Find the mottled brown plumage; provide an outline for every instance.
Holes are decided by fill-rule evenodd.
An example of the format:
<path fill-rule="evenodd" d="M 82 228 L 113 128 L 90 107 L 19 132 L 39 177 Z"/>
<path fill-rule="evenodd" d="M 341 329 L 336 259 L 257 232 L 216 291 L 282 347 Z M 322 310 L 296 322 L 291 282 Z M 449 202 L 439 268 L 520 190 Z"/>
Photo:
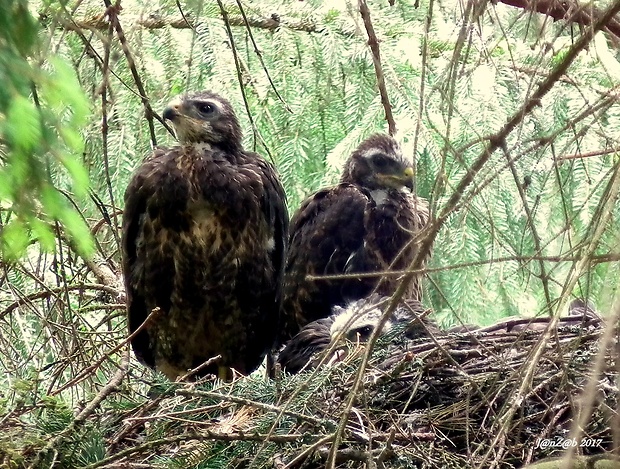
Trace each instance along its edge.
<path fill-rule="evenodd" d="M 333 275 L 401 270 L 409 266 L 416 252 L 415 235 L 427 224 L 429 215 L 427 202 L 413 194 L 413 170 L 405 160 L 398 144 L 391 136 L 376 134 L 363 141 L 346 162 L 340 184 L 317 192 L 304 202 L 291 220 L 289 250 L 286 262 L 283 292 L 283 313 L 284 323 L 280 339 L 283 343 L 310 322 L 329 316 L 333 306 L 366 297 L 374 290 L 381 294 L 391 294 L 400 280 L 399 276 L 385 276 L 381 278 L 311 279 L 307 276 Z M 421 286 L 417 278 L 405 294 L 405 299 L 421 299 Z"/>
<path fill-rule="evenodd" d="M 257 368 L 274 342 L 279 306 L 281 280 L 288 222 L 284 192 L 273 167 L 256 154 L 242 150 L 240 125 L 229 103 L 217 94 L 203 92 L 181 97 L 170 103 L 163 115 L 172 122 L 180 143 L 177 147 L 156 149 L 136 171 L 126 191 L 122 238 L 124 274 L 127 292 L 129 332 L 134 332 L 156 306 L 162 312 L 132 340 L 133 350 L 140 361 L 174 379 L 215 356 L 222 355 L 218 362 L 201 370 L 201 375 L 211 373 L 230 378 L 230 367 L 246 375 Z"/>
<path fill-rule="evenodd" d="M 322 352 L 326 351 L 336 342 L 344 339 L 354 342 L 364 342 L 368 340 L 378 325 L 389 302 L 389 298 L 374 294 L 369 297 L 349 303 L 346 307 L 334 306 L 330 316 L 311 322 L 303 327 L 286 345 L 278 356 L 278 362 L 284 371 L 294 374 L 304 369 L 314 368 L 324 357 Z M 428 313 L 417 300 L 407 300 L 398 306 L 387 319 L 382 328 L 381 335 L 388 334 L 395 326 L 408 324 L 405 330 L 406 338 L 411 339 L 441 333 L 434 323 L 425 318 Z"/>

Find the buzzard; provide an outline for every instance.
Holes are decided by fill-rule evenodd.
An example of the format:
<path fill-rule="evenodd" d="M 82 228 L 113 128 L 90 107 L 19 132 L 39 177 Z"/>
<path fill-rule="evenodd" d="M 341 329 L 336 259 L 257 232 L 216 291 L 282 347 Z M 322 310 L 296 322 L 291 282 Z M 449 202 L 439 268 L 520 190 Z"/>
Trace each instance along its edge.
<path fill-rule="evenodd" d="M 287 344 L 280 353 L 278 357 L 278 362 L 285 371 L 294 374 L 302 370 L 315 367 L 322 357 L 322 352 L 330 348 L 332 344 L 344 338 L 353 342 L 362 341 L 367 341 L 380 322 L 385 308 L 389 302 L 389 298 L 374 294 L 369 297 L 352 302 L 343 307 L 337 305 L 333 307 L 331 315 L 326 318 L 322 318 L 305 325 Z M 431 322 L 424 318 L 428 313 L 417 300 L 406 300 L 400 304 L 388 318 L 382 328 L 381 335 L 385 335 L 397 325 L 409 324 L 405 336 L 410 339 L 426 336 L 430 333 L 439 334 L 439 329 Z"/>
<path fill-rule="evenodd" d="M 179 96 L 164 110 L 163 117 L 172 122 L 180 144 L 171 148 L 157 148 L 136 170 L 126 190 L 122 230 L 123 267 L 126 288 L 129 331 L 134 333 L 156 307 L 159 311 L 132 340 L 133 351 L 142 363 L 161 372 L 173 380 L 218 355 L 220 359 L 201 368 L 198 375 L 215 374 L 229 380 L 232 368 L 243 374 L 248 374 L 257 368 L 273 345 L 277 326 L 288 222 L 284 190 L 273 167 L 258 155 L 242 149 L 240 125 L 229 102 L 211 91 Z"/>
<path fill-rule="evenodd" d="M 379 272 L 404 269 L 409 266 L 416 252 L 415 236 L 428 222 L 429 214 L 427 202 L 413 194 L 413 169 L 406 161 L 398 144 L 391 136 L 376 133 L 363 141 L 346 161 L 340 183 L 333 187 L 321 190 L 304 201 L 291 220 L 289 247 L 285 267 L 282 310 L 284 324 L 281 331 L 280 342 L 284 342 L 295 335 L 304 325 L 330 315 L 333 307 L 367 297 L 372 291 L 390 296 L 400 280 L 398 276 L 357 277 L 320 279 L 319 276 Z M 409 286 L 404 298 L 420 300 L 421 284 L 416 280 Z"/>

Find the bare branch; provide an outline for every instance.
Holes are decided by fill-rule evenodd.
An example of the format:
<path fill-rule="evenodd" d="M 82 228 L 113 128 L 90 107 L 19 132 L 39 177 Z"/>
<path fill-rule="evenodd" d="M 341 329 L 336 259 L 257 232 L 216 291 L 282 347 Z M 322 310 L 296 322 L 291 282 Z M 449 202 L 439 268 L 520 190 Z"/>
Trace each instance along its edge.
<path fill-rule="evenodd" d="M 247 18 L 247 26 L 273 31 L 281 27 L 304 32 L 313 33 L 321 32 L 322 28 L 318 27 L 314 24 L 302 21 L 298 21 L 288 20 L 284 21 L 276 15 L 269 18 Z M 168 27 L 176 29 L 194 29 L 197 23 L 196 21 L 188 17 L 174 18 L 166 18 L 155 15 L 150 15 L 143 18 L 137 19 L 134 24 L 148 30 L 162 29 Z M 106 30 L 108 23 L 101 17 L 94 17 L 70 22 L 64 21 L 61 26 L 69 30 Z M 246 26 L 246 22 L 242 16 L 233 15 L 229 17 L 229 24 L 232 26 Z"/>
<path fill-rule="evenodd" d="M 381 97 L 382 104 L 384 108 L 386 119 L 388 123 L 389 134 L 392 136 L 396 134 L 396 127 L 385 83 L 385 79 L 381 62 L 379 44 L 372 23 L 369 9 L 365 0 L 359 0 L 359 10 L 364 22 L 365 27 L 368 35 L 368 44 L 372 52 L 373 62 L 377 79 L 377 84 Z"/>
<path fill-rule="evenodd" d="M 107 15 L 116 32 L 124 54 L 133 77 L 145 110 L 145 114 L 148 122 L 152 145 L 154 148 L 157 144 L 153 120 L 153 117 L 157 117 L 159 121 L 163 120 L 153 112 L 152 108 L 134 61 L 133 56 L 129 48 L 125 35 L 118 18 L 118 12 L 121 6 L 113 6 L 110 0 L 103 0 L 107 8 Z"/>
<path fill-rule="evenodd" d="M 579 2 L 572 0 L 499 0 L 504 4 L 534 12 L 541 13 L 551 17 L 557 20 L 563 20 L 580 24 L 586 26 L 591 26 L 599 20 L 605 13 L 589 4 L 582 6 Z M 606 23 L 604 29 L 620 39 L 620 20 L 612 16 Z"/>

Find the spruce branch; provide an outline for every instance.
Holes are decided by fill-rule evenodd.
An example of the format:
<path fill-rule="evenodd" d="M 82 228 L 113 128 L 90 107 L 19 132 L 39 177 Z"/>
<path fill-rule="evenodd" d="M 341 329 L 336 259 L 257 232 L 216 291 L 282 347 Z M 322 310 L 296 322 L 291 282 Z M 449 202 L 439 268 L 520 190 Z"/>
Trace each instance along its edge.
<path fill-rule="evenodd" d="M 309 33 L 319 33 L 323 31 L 323 28 L 312 23 L 290 19 L 285 19 L 275 14 L 270 17 L 258 18 L 247 18 L 247 23 L 243 16 L 239 15 L 229 15 L 229 22 L 231 26 L 240 27 L 246 27 L 246 25 L 255 28 L 274 31 L 282 27 L 293 30 Z M 175 29 L 194 29 L 199 22 L 185 15 L 180 18 L 165 18 L 155 14 L 151 14 L 136 20 L 134 24 L 142 28 L 149 30 L 155 30 L 169 27 Z M 107 23 L 101 16 L 61 22 L 61 26 L 68 30 L 105 30 L 107 27 Z M 351 35 L 343 32 L 344 37 Z"/>
<path fill-rule="evenodd" d="M 172 436 L 154 440 L 119 451 L 115 454 L 90 465 L 84 466 L 79 469 L 94 469 L 106 466 L 113 462 L 118 461 L 130 455 L 154 450 L 158 447 L 172 445 L 189 441 L 208 441 L 212 440 L 229 442 L 238 441 L 250 441 L 261 442 L 270 441 L 276 443 L 286 443 L 295 442 L 308 437 L 306 434 L 289 434 L 277 435 L 239 432 L 235 433 L 226 433 L 207 431 L 201 432 L 195 432 Z"/>
<path fill-rule="evenodd" d="M 546 79 L 541 82 L 534 92 L 497 133 L 486 138 L 487 143 L 481 153 L 458 184 L 453 193 L 438 215 L 419 235 L 419 249 L 410 266 L 412 270 L 421 268 L 441 228 L 459 204 L 466 190 L 489 160 L 494 152 L 505 144 L 506 139 L 512 132 L 535 107 L 540 105 L 542 99 L 565 73 L 578 55 L 592 40 L 595 33 L 604 27 L 620 10 L 620 0 L 610 5 L 591 28 L 586 29 L 579 39 L 572 45 L 563 58 L 553 69 Z M 337 451 L 345 429 L 355 399 L 363 381 L 363 377 L 372 351 L 389 316 L 394 312 L 415 274 L 410 273 L 405 276 L 393 295 L 380 321 L 371 335 L 364 355 L 353 382 L 326 465 L 328 469 L 335 469 Z M 538 362 L 543 350 L 542 346 L 537 348 L 532 358 L 533 364 Z M 506 427 L 502 427 L 495 441 L 496 445 L 501 443 Z M 527 369 L 524 385 L 528 382 L 534 369 L 534 365 Z M 517 407 L 510 409 L 506 416 L 509 421 Z"/>
<path fill-rule="evenodd" d="M 109 395 L 116 391 L 127 373 L 129 361 L 129 350 L 127 350 L 120 363 L 118 371 L 93 399 L 86 406 L 65 429 L 49 441 L 44 448 L 39 451 L 33 461 L 29 466 L 29 469 L 40 469 L 42 460 L 47 454 L 52 453 L 55 455 L 50 465 L 50 469 L 55 465 L 57 450 L 56 448 L 78 431 L 81 426 L 86 420 L 99 406 Z"/>

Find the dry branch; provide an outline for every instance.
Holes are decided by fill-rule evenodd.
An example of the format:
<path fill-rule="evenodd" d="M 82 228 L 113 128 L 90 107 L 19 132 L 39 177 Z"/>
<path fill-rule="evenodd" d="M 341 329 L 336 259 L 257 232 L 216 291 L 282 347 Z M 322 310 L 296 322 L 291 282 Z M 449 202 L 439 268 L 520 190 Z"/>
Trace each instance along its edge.
<path fill-rule="evenodd" d="M 604 12 L 590 4 L 585 5 L 573 0 L 498 0 L 505 4 L 530 11 L 540 13 L 551 17 L 556 20 L 564 20 L 568 22 L 573 22 L 585 26 L 592 26 L 603 16 Z M 612 16 L 606 23 L 605 29 L 615 36 L 620 38 L 620 20 Z"/>
<path fill-rule="evenodd" d="M 151 141 L 154 148 L 157 144 L 153 120 L 154 117 L 163 123 L 163 119 L 154 112 L 151 106 L 139 73 L 138 73 L 133 55 L 130 49 L 122 27 L 119 20 L 120 2 L 113 6 L 110 0 L 103 0 L 107 8 L 106 13 L 117 34 L 118 39 L 130 69 L 141 100 L 145 109 L 145 116 L 148 122 Z"/>
<path fill-rule="evenodd" d="M 247 26 L 273 31 L 281 27 L 304 32 L 313 33 L 321 32 L 322 28 L 318 27 L 314 24 L 302 21 L 286 20 L 281 19 L 276 14 L 269 18 L 247 18 Z M 190 18 L 166 18 L 155 15 L 149 15 L 148 17 L 137 19 L 133 25 L 150 30 L 160 29 L 168 27 L 176 29 L 194 29 L 199 22 Z M 99 17 L 79 19 L 70 21 L 63 21 L 62 25 L 65 29 L 72 30 L 105 30 L 108 26 L 108 22 Z M 245 27 L 246 23 L 242 15 L 231 15 L 228 19 L 230 25 Z"/>
<path fill-rule="evenodd" d="M 602 14 L 601 9 L 582 6 L 579 2 L 572 0 L 561 1 L 555 0 L 496 0 L 507 5 L 522 9 L 547 15 L 556 20 L 562 20 L 588 26 L 593 25 Z M 288 18 L 275 14 L 270 17 L 247 17 L 247 24 L 242 15 L 231 15 L 228 22 L 232 26 L 249 26 L 256 28 L 274 31 L 281 27 L 308 33 L 322 33 L 322 27 L 310 22 Z M 156 14 L 152 14 L 138 19 L 131 25 L 150 30 L 160 29 L 168 27 L 176 29 L 193 29 L 198 22 L 193 19 L 163 17 Z M 90 18 L 76 19 L 71 21 L 61 20 L 61 26 L 68 30 L 106 30 L 109 24 L 103 17 L 98 16 Z M 620 19 L 612 18 L 604 29 L 620 39 Z M 344 36 L 351 36 L 346 32 L 340 32 Z"/>
<path fill-rule="evenodd" d="M 388 124 L 389 134 L 392 136 L 396 134 L 396 127 L 385 83 L 385 78 L 381 61 L 379 44 L 372 22 L 368 6 L 365 0 L 359 0 L 359 10 L 363 20 L 368 37 L 368 44 L 372 53 L 373 62 L 382 104 L 384 108 L 386 120 Z"/>
<path fill-rule="evenodd" d="M 62 294 L 66 291 L 76 291 L 81 292 L 91 290 L 109 293 L 116 296 L 119 295 L 119 290 L 108 285 L 96 284 L 79 284 L 75 285 L 67 285 L 62 287 L 58 287 L 41 291 L 27 295 L 20 299 L 13 302 L 0 312 L 0 319 L 2 319 L 13 311 L 21 306 L 27 305 L 33 301 L 41 299 L 45 299 Z"/>

